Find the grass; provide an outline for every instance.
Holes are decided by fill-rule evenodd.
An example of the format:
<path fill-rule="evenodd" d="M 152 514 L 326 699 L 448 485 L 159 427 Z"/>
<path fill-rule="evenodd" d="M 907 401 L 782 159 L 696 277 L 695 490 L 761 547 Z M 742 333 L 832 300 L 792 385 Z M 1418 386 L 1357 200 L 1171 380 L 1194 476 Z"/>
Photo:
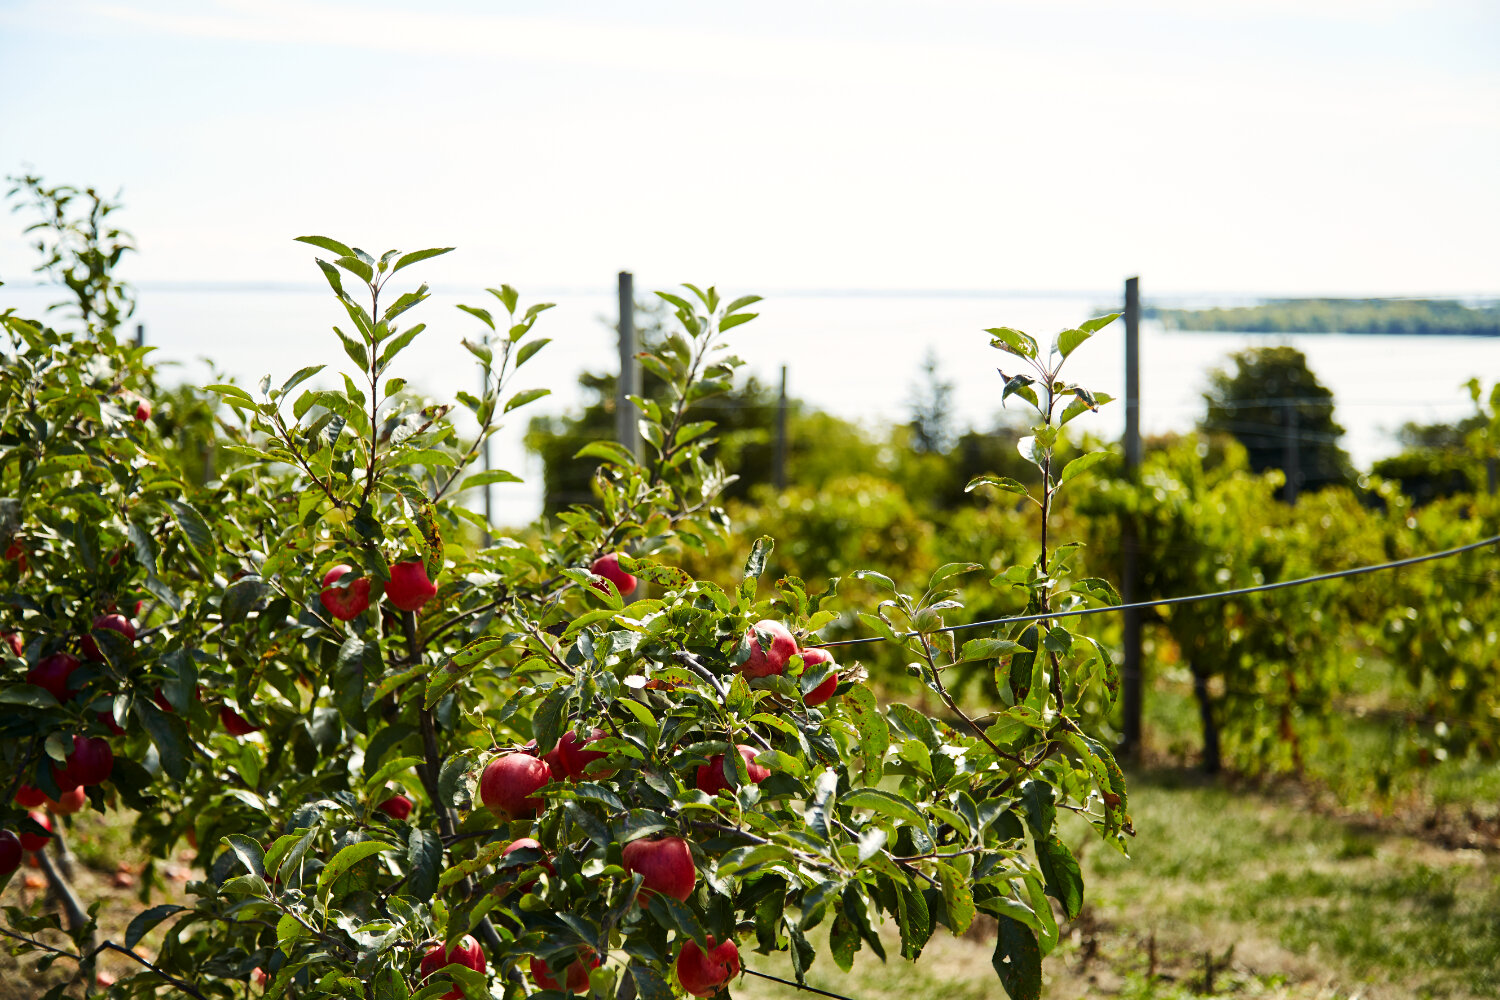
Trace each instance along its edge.
<path fill-rule="evenodd" d="M 1411 997 L 1456 1000 L 1500 995 L 1500 856 L 1437 847 L 1406 834 L 1375 830 L 1362 821 L 1329 817 L 1301 803 L 1212 784 L 1175 770 L 1133 774 L 1131 808 L 1138 834 L 1128 859 L 1092 840 L 1080 824 L 1070 825 L 1068 841 L 1078 847 L 1088 887 L 1084 914 L 1064 929 L 1064 943 L 1044 962 L 1048 998 L 1115 997 L 1142 1000 L 1212 996 L 1382 1000 Z M 1005 997 L 990 965 L 992 937 L 972 933 L 964 939 L 936 937 L 915 967 L 894 958 L 884 966 L 867 952 L 858 953 L 853 973 L 846 976 L 824 956 L 814 965 L 808 984 L 862 1000 L 976 1000 Z M 747 978 L 734 996 L 762 1000 L 795 996 L 792 988 Z M 791 979 L 784 957 L 745 953 L 746 966 Z"/>

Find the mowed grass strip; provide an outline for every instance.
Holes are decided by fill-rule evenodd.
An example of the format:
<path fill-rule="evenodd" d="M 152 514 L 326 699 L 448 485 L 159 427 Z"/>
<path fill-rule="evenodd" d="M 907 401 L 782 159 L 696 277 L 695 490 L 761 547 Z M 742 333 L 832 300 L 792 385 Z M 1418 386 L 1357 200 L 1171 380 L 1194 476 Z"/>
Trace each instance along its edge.
<path fill-rule="evenodd" d="M 1047 998 L 1102 997 L 1160 1000 L 1208 996 L 1302 1000 L 1500 997 L 1500 858 L 1470 850 L 1447 850 L 1407 836 L 1372 831 L 1365 824 L 1326 817 L 1294 802 L 1220 786 L 1179 772 L 1147 772 L 1132 777 L 1131 809 L 1138 833 L 1129 860 L 1100 844 L 1076 822 L 1067 839 L 1079 849 L 1087 883 L 1084 915 L 1063 929 L 1064 943 L 1044 962 Z M 866 949 L 856 954 L 854 970 L 845 976 L 823 953 L 808 974 L 809 985 L 862 1000 L 985 1000 L 1006 997 L 990 965 L 993 941 L 936 935 L 915 967 L 899 959 L 899 941 L 892 931 L 884 936 L 890 959 L 884 966 Z M 732 990 L 739 999 L 768 1000 L 798 996 L 794 988 L 747 977 Z M 752 953 L 753 940 L 741 944 L 746 967 L 792 979 L 786 956 Z"/>

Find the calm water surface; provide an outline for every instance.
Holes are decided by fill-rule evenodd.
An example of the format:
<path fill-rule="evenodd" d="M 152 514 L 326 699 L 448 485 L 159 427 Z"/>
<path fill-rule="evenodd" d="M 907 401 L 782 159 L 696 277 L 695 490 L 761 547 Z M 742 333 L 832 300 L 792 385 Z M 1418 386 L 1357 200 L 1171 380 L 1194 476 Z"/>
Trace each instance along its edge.
<path fill-rule="evenodd" d="M 786 364 L 791 395 L 840 416 L 873 424 L 908 420 L 908 402 L 926 351 L 935 350 L 942 374 L 955 384 L 955 406 L 961 421 L 988 428 L 999 408 L 998 364 L 1012 370 L 1015 360 L 989 347 L 984 327 L 1015 326 L 1043 339 L 1094 314 L 1112 295 L 898 295 L 797 293 L 766 296 L 757 320 L 731 332 L 734 349 L 762 379 L 773 384 Z M 1405 421 L 1454 421 L 1473 409 L 1461 384 L 1473 375 L 1488 381 L 1500 376 L 1500 339 L 1334 335 L 1265 335 L 1169 332 L 1148 321 L 1142 331 L 1142 426 L 1146 434 L 1188 429 L 1201 414 L 1206 373 L 1233 351 L 1249 346 L 1287 343 L 1304 351 L 1315 374 L 1335 393 L 1338 420 L 1348 431 L 1343 443 L 1360 467 L 1397 449 L 1392 433 Z M 304 364 L 348 364 L 330 328 L 348 319 L 331 295 L 314 289 L 223 290 L 156 288 L 142 288 L 137 319 L 147 326 L 147 340 L 181 380 L 210 381 L 209 357 L 220 372 L 250 386 L 268 372 L 277 383 Z M 528 296 L 523 288 L 523 305 L 540 299 L 558 304 L 538 321 L 537 332 L 554 341 L 519 371 L 514 387 L 548 386 L 554 394 L 518 413 L 563 412 L 582 403 L 575 376 L 584 369 L 606 371 L 618 364 L 614 336 L 599 317 L 614 318 L 613 291 L 577 291 Z M 496 306 L 483 291 L 476 294 L 439 293 L 404 318 L 429 324 L 392 371 L 426 394 L 449 399 L 455 389 L 474 389 L 478 374 L 459 338 L 478 335 L 477 322 L 454 308 L 458 302 Z M 496 463 L 528 479 L 528 483 L 495 488 L 497 517 L 508 524 L 526 521 L 540 508 L 540 468 L 521 447 L 525 416 L 503 429 L 495 446 Z M 1123 323 L 1116 321 L 1070 359 L 1065 376 L 1096 390 L 1123 397 Z M 48 289 L 0 288 L 0 303 L 34 315 L 56 296 Z M 1121 433 L 1124 409 L 1113 403 L 1091 422 L 1091 429 L 1108 437 Z"/>

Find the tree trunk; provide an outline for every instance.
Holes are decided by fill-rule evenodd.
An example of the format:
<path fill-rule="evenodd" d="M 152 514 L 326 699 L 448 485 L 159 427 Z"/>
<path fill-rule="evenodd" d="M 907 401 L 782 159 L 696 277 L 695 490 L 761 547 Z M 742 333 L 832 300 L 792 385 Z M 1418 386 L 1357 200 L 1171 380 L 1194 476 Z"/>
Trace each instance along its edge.
<path fill-rule="evenodd" d="M 1219 773 L 1221 764 L 1219 733 L 1213 712 L 1213 708 L 1208 689 L 1209 675 L 1198 668 L 1196 664 L 1189 664 L 1193 677 L 1193 691 L 1198 704 L 1203 736 L 1203 746 L 1202 767 L 1204 772 L 1211 775 Z"/>

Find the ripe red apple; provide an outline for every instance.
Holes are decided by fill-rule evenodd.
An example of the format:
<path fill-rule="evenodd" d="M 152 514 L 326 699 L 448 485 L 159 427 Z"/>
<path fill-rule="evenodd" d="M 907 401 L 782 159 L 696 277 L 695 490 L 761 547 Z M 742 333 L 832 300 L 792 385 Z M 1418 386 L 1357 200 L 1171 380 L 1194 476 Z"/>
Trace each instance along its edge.
<path fill-rule="evenodd" d="M 628 596 L 637 588 L 637 578 L 619 567 L 620 554 L 612 553 L 603 556 L 593 562 L 590 568 L 590 572 L 613 583 L 622 597 Z M 608 589 L 603 583 L 596 581 L 590 584 L 602 593 L 608 594 Z"/>
<path fill-rule="evenodd" d="M 51 838 L 52 823 L 49 817 L 44 813 L 37 811 L 28 812 L 28 817 L 48 832 L 44 834 L 31 833 L 24 830 L 19 833 L 19 842 L 22 848 L 27 851 L 40 851 Z"/>
<path fill-rule="evenodd" d="M 709 795 L 715 795 L 720 791 L 730 788 L 724 772 L 725 755 L 719 754 L 713 756 L 706 765 L 700 765 L 696 771 L 696 784 L 698 789 Z M 769 777 L 771 773 L 769 769 L 753 762 L 758 752 L 754 747 L 746 745 L 737 745 L 737 750 L 746 763 L 751 782 L 757 784 Z"/>
<path fill-rule="evenodd" d="M 817 706 L 831 698 L 839 682 L 836 664 L 831 654 L 820 648 L 810 648 L 800 651 L 805 668 L 827 664 L 836 671 L 804 696 L 804 703 L 809 706 Z"/>
<path fill-rule="evenodd" d="M 83 787 L 79 786 L 67 792 L 61 792 L 59 800 L 46 799 L 45 804 L 47 809 L 52 813 L 65 815 L 75 813 L 82 809 L 86 802 L 86 794 Z"/>
<path fill-rule="evenodd" d="M 333 567 L 325 575 L 322 582 L 324 588 L 320 593 L 320 601 L 332 616 L 342 621 L 349 621 L 359 616 L 369 607 L 370 580 L 366 576 L 355 579 L 345 587 L 334 586 L 346 575 L 353 572 L 353 568 L 345 563 Z"/>
<path fill-rule="evenodd" d="M 580 780 L 586 778 L 608 778 L 616 772 L 612 769 L 590 774 L 584 773 L 589 764 L 608 756 L 608 752 L 587 750 L 582 747 L 609 735 L 595 726 L 586 739 L 571 730 L 563 735 L 553 750 L 543 756 L 557 781 Z"/>
<path fill-rule="evenodd" d="M 409 560 L 397 564 L 390 569 L 390 580 L 385 589 L 386 597 L 398 608 L 404 611 L 416 612 L 437 594 L 437 587 L 429 580 L 424 563 L 420 560 Z"/>
<path fill-rule="evenodd" d="M 16 834 L 10 830 L 2 830 L 0 834 L 0 880 L 7 878 L 19 868 L 24 853 L 22 845 Z"/>
<path fill-rule="evenodd" d="M 52 774 L 60 791 L 70 791 L 79 787 L 99 784 L 108 779 L 113 767 L 113 753 L 108 741 L 102 737 L 83 737 L 76 734 L 73 738 L 74 748 L 63 767 L 52 765 Z"/>
<path fill-rule="evenodd" d="M 622 864 L 628 873 L 641 873 L 643 880 L 641 894 L 645 895 L 650 891 L 659 891 L 678 900 L 686 900 L 693 892 L 696 882 L 696 868 L 687 842 L 679 837 L 665 837 L 657 840 L 639 839 L 626 844 L 622 851 Z"/>
<path fill-rule="evenodd" d="M 530 961 L 530 970 L 533 979 L 541 989 L 557 991 L 565 989 L 567 993 L 577 994 L 585 992 L 589 989 L 589 971 L 599 966 L 600 961 L 596 953 L 588 947 L 580 947 L 577 958 L 568 966 L 564 978 L 564 986 L 560 985 L 545 963 L 534 956 Z"/>
<path fill-rule="evenodd" d="M 507 846 L 501 855 L 502 859 L 517 851 L 528 849 L 543 852 L 543 857 L 533 866 L 539 866 L 546 870 L 550 875 L 556 876 L 555 868 L 539 842 L 533 838 L 526 837 L 517 839 Z M 536 883 L 537 879 L 533 879 L 517 887 L 520 892 L 524 893 L 529 891 Z M 497 885 L 497 890 L 502 887 Z M 508 889 L 508 885 L 503 888 Z"/>
<path fill-rule="evenodd" d="M 771 620 L 762 620 L 746 633 L 745 641 L 749 649 L 749 657 L 741 667 L 741 672 L 747 679 L 782 674 L 790 657 L 798 651 L 796 642 L 789 631 L 781 623 Z M 756 635 L 756 629 L 770 636 L 769 649 L 763 649 Z"/>
<path fill-rule="evenodd" d="M 733 978 L 740 975 L 741 969 L 738 948 L 732 939 L 715 946 L 715 938 L 711 935 L 706 938 L 710 949 L 706 952 L 690 939 L 684 942 L 676 963 L 677 976 L 684 989 L 698 997 L 709 997 L 716 993 Z"/>
<path fill-rule="evenodd" d="M 424 955 L 420 963 L 420 973 L 423 980 L 450 964 L 458 964 L 482 973 L 486 970 L 487 962 L 484 953 L 473 937 L 466 935 L 450 949 L 446 951 L 441 942 L 431 947 Z M 442 1000 L 458 1000 L 465 996 L 461 987 L 456 987 L 443 996 Z"/>
<path fill-rule="evenodd" d="M 137 404 L 134 413 L 135 419 L 139 422 L 146 422 L 150 418 L 152 411 L 148 402 L 144 400 L 140 400 Z"/>
<path fill-rule="evenodd" d="M 14 801 L 23 808 L 32 809 L 42 806 L 46 801 L 46 795 L 39 789 L 29 785 L 23 784 L 18 787 L 15 795 Z"/>
<path fill-rule="evenodd" d="M 413 809 L 413 801 L 401 794 L 396 794 L 379 803 L 376 808 L 399 821 L 405 821 Z"/>
<path fill-rule="evenodd" d="M 13 538 L 3 555 L 3 559 L 16 561 L 19 573 L 24 574 L 28 571 L 28 552 L 19 538 Z"/>
<path fill-rule="evenodd" d="M 545 805 L 534 793 L 552 781 L 551 771 L 543 761 L 526 753 L 510 752 L 499 755 L 489 763 L 482 774 L 480 782 L 480 797 L 484 805 L 502 819 L 530 818 Z"/>
<path fill-rule="evenodd" d="M 73 692 L 69 690 L 68 680 L 71 673 L 81 665 L 81 661 L 69 653 L 57 652 L 42 659 L 27 675 L 28 682 L 41 687 L 50 692 L 60 702 L 65 702 L 73 698 Z"/>
<path fill-rule="evenodd" d="M 236 737 L 241 737 L 260 730 L 262 727 L 252 724 L 226 705 L 221 705 L 219 712 L 220 721 L 226 731 Z"/>
<path fill-rule="evenodd" d="M 24 645 L 19 633 L 7 633 L 0 637 L 6 642 L 17 657 L 22 657 L 24 654 Z"/>
<path fill-rule="evenodd" d="M 126 618 L 118 614 L 106 614 L 94 618 L 92 629 L 97 630 L 105 629 L 114 631 L 120 634 L 133 644 L 136 639 L 136 630 L 134 625 Z M 80 647 L 86 659 L 96 662 L 103 662 L 104 656 L 91 634 L 83 636 Z"/>
<path fill-rule="evenodd" d="M 267 985 L 269 981 L 269 976 L 261 967 L 256 967 L 252 970 L 250 978 L 252 984 L 259 988 L 264 989 Z"/>

